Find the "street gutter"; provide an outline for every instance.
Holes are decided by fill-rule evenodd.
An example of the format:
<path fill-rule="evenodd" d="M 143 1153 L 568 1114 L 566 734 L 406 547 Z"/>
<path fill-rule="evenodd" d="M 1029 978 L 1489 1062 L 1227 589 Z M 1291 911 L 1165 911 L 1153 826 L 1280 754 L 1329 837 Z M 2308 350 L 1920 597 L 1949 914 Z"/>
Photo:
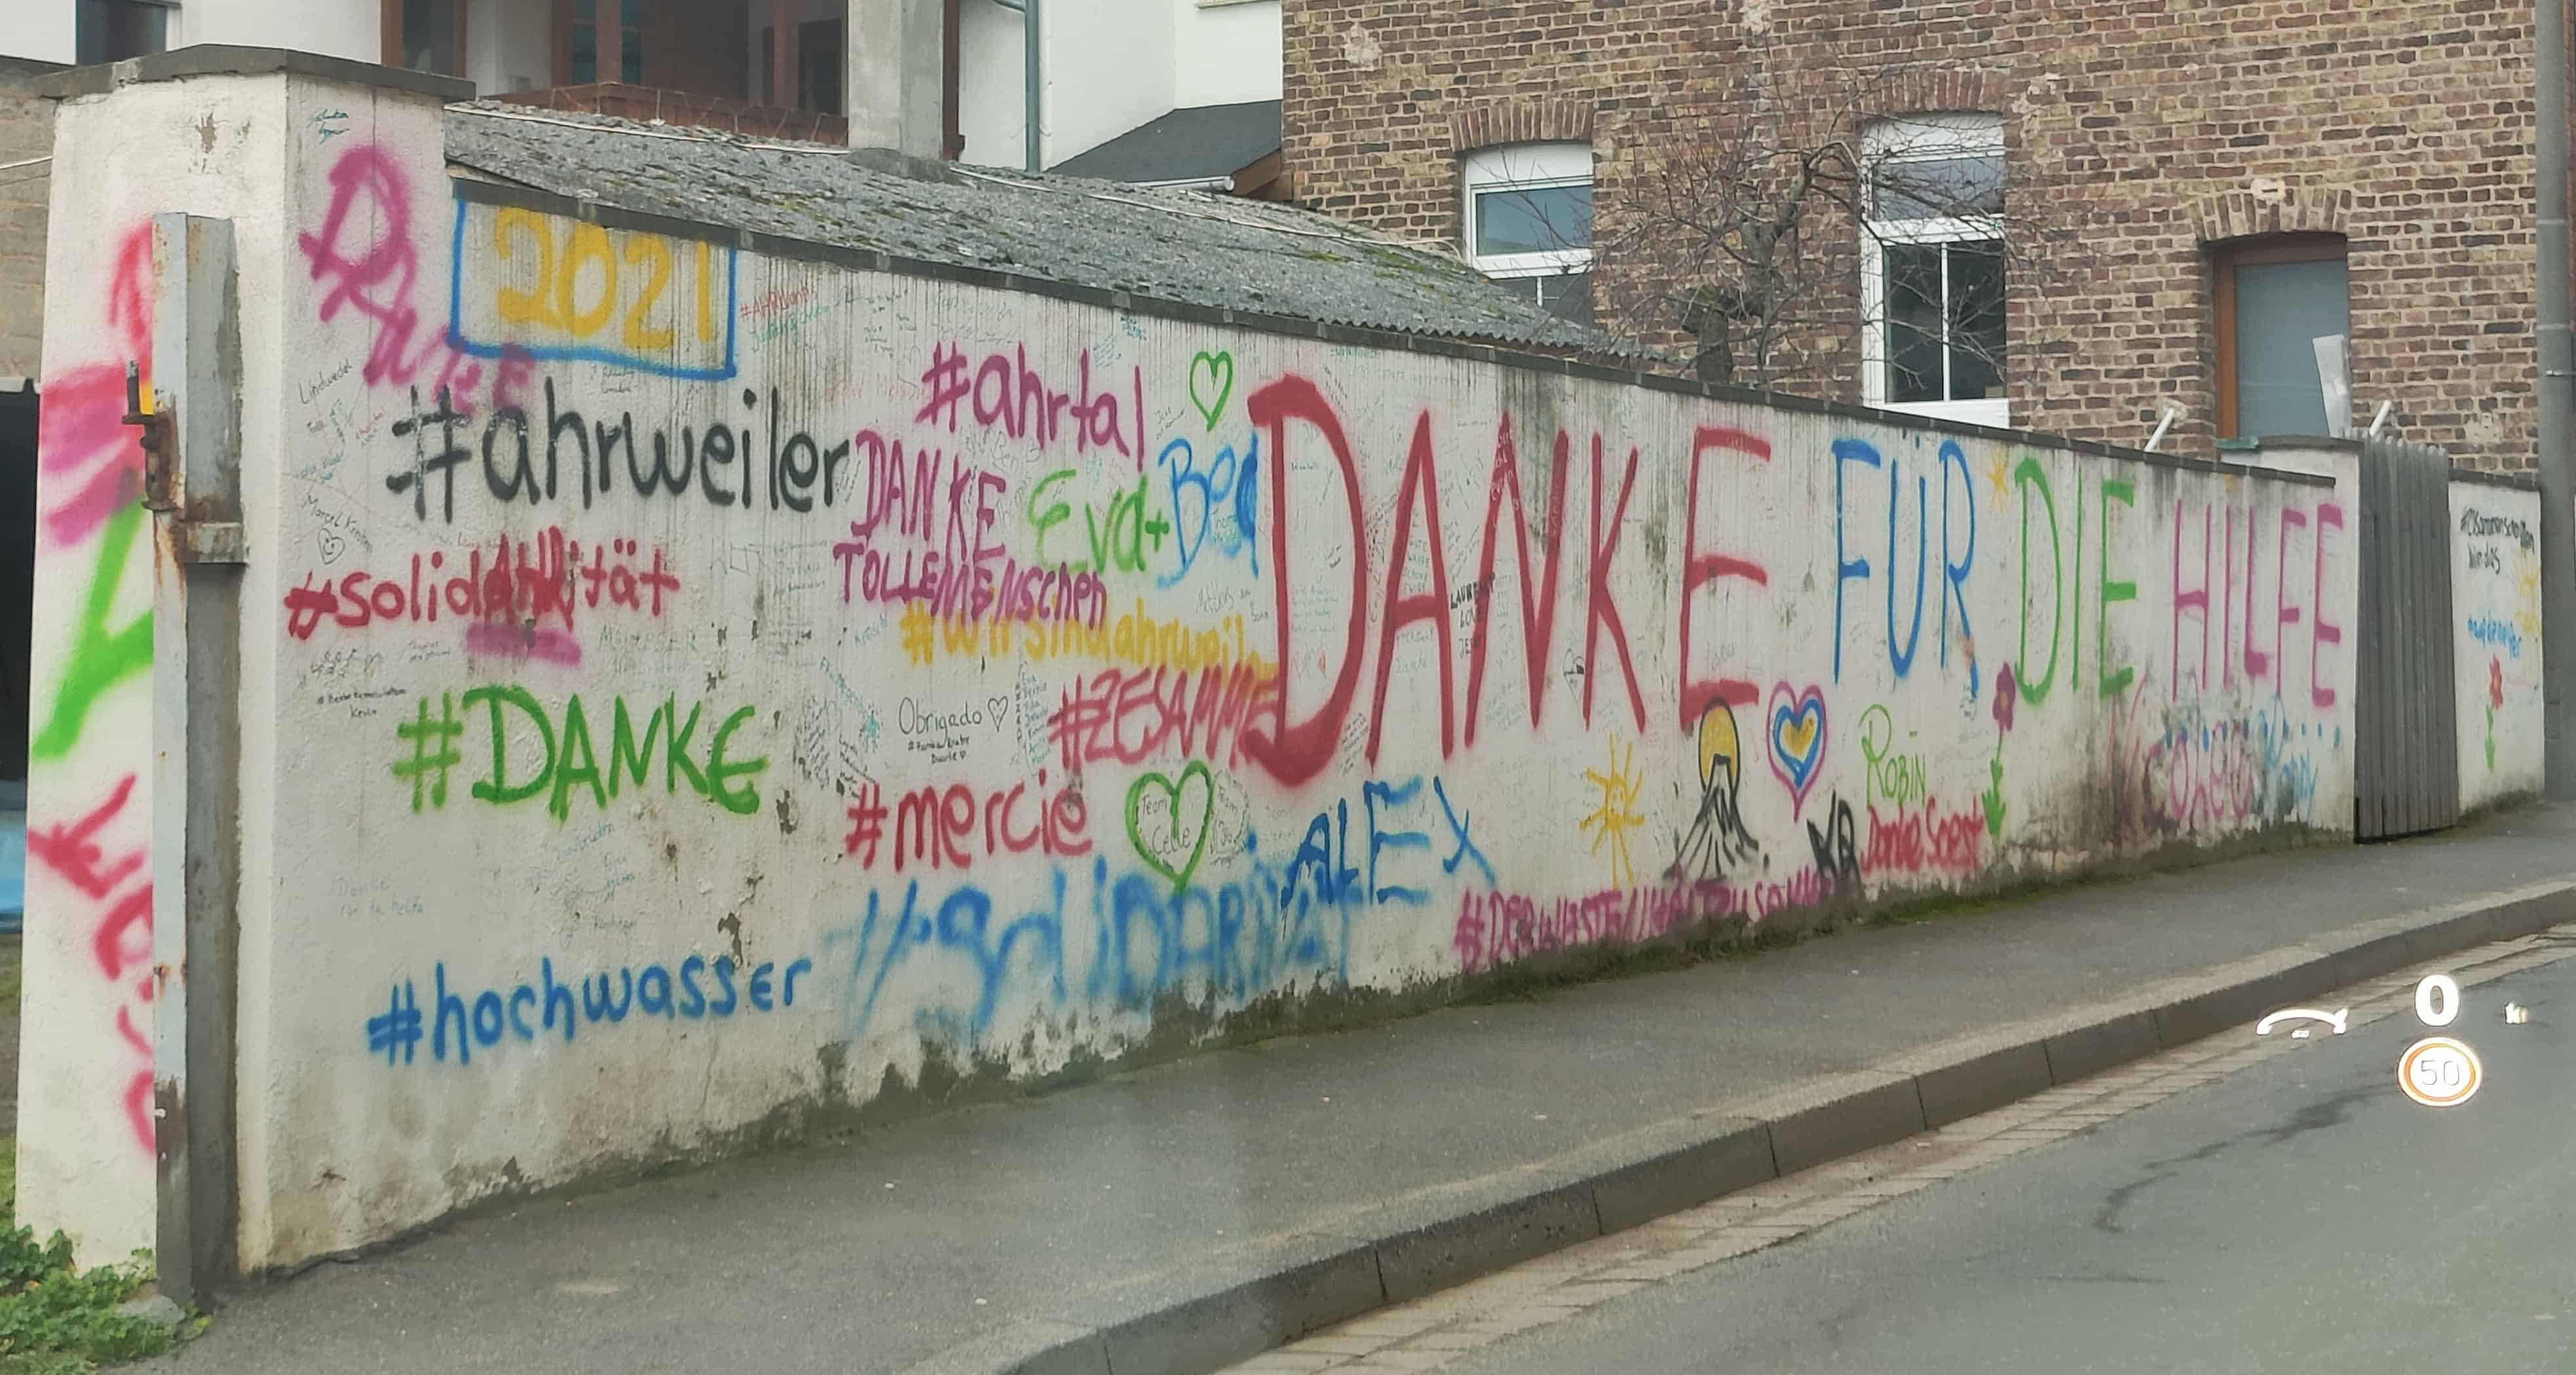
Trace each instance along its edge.
<path fill-rule="evenodd" d="M 1431 1189 L 1179 1267 L 1044 1318 L 1025 1320 L 911 1366 L 905 1375 L 1206 1375 L 1310 1332 L 1801 1170 L 1891 1143 L 2215 1034 L 2250 1028 L 2264 1013 L 2475 946 L 2536 933 L 2576 918 L 2576 880 L 2555 880 L 2356 925 L 2247 959 L 2151 984 L 2124 998 L 1959 1036 L 1858 1071 L 1818 1077 L 1783 1091 L 1720 1103 L 1520 1168 Z"/>

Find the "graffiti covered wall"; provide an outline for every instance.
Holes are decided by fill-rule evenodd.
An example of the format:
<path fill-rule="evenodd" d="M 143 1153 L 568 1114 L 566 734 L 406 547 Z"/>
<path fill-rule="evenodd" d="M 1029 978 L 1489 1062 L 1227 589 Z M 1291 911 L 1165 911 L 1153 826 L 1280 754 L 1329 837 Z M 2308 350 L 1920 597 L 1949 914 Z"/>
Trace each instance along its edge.
<path fill-rule="evenodd" d="M 123 425 L 126 359 L 149 359 L 153 245 L 148 221 L 107 239 L 56 244 L 51 259 L 55 272 L 76 282 L 48 315 L 48 358 L 80 360 L 47 370 L 39 434 L 38 596 L 33 605 L 28 853 L 22 1013 L 20 1191 L 35 1219 L 56 1199 L 88 1223 L 77 1234 L 121 1249 L 150 1244 L 153 1213 L 153 876 L 149 870 L 153 565 L 147 517 L 138 504 L 141 461 L 136 431 Z"/>
<path fill-rule="evenodd" d="M 87 1258 L 112 1262 L 154 1242 L 155 914 L 176 857 L 155 852 L 154 605 L 162 576 L 151 518 L 138 504 L 143 460 L 138 428 L 125 425 L 127 363 L 148 406 L 158 382 L 153 351 L 160 261 L 151 216 L 171 209 L 234 219 L 243 226 L 242 289 L 245 299 L 278 299 L 281 243 L 252 229 L 276 224 L 287 193 L 275 158 L 284 86 L 270 83 L 132 85 L 110 101 L 67 101 L 56 123 L 66 174 L 51 178 L 33 613 L 27 898 L 17 1161 L 18 1219 L 40 1229 L 65 1228 Z M 274 453 L 282 444 L 276 366 L 245 370 L 241 434 L 246 452 Z M 252 310 L 239 323 L 244 353 L 274 360 L 281 344 L 275 313 Z M 245 483 L 258 495 L 273 490 L 274 471 L 245 463 Z"/>
<path fill-rule="evenodd" d="M 1303 339 L 583 221 L 448 182 L 434 109 L 299 80 L 282 101 L 287 223 L 244 226 L 282 264 L 281 331 L 247 366 L 271 376 L 275 466 L 255 488 L 245 636 L 245 790 L 258 795 L 242 910 L 243 1262 L 277 1265 L 381 1237 L 487 1193 L 725 1141 L 796 1103 L 863 1101 L 937 1057 L 1033 1076 L 1268 999 L 1411 987 L 1587 945 L 1654 938 L 1724 914 L 1755 923 L 1834 900 L 1995 888 L 2165 846 L 2349 830 L 2354 519 L 2331 483 L 1917 428 L 1409 350 Z M 107 292 L 112 261 L 58 268 L 63 299 Z M 77 822 L 101 803 L 68 787 L 50 814 Z M 113 797 L 117 760 L 76 775 Z"/>
<path fill-rule="evenodd" d="M 2540 793 L 2545 777 L 2539 552 L 2540 496 L 2535 489 L 2461 475 L 2449 487 L 2452 526 L 2455 688 L 2461 807 L 2465 810 Z"/>

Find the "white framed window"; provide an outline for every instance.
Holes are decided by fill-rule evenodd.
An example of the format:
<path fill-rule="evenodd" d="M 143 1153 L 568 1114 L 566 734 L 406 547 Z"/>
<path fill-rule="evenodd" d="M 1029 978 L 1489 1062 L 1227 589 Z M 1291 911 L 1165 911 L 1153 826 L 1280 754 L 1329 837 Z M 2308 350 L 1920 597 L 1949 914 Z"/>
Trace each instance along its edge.
<path fill-rule="evenodd" d="M 2002 381 L 2005 346 L 2004 140 L 2000 115 L 1922 114 L 1877 121 L 1863 131 L 1868 193 L 1862 257 L 1864 399 L 1869 405 L 1925 416 L 2000 427 L 2011 423 Z"/>
<path fill-rule="evenodd" d="M 1507 145 L 1476 150 L 1465 157 L 1463 168 L 1463 236 L 1470 261 L 1478 270 L 1562 316 L 1590 320 L 1590 275 L 1593 263 L 1592 210 L 1592 149 L 1587 143 L 1559 142 Z"/>

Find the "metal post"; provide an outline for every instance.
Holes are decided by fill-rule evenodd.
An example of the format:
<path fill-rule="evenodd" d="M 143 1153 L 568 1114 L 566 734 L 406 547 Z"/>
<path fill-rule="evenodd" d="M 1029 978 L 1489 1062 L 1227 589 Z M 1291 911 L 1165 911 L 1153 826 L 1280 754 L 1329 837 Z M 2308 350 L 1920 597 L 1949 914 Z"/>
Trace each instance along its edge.
<path fill-rule="evenodd" d="M 153 406 L 142 412 L 151 445 L 145 506 L 153 512 L 157 551 L 153 619 L 153 810 L 154 1112 L 157 1200 L 155 1256 L 161 1293 L 188 1304 L 232 1271 L 237 1226 L 234 1103 L 239 791 L 238 716 L 241 568 L 240 445 L 242 370 L 234 236 L 229 222 L 165 212 L 154 216 Z"/>
<path fill-rule="evenodd" d="M 1041 0 L 1022 0 L 1021 8 L 1024 24 L 1024 106 L 1026 171 L 1036 172 L 1044 170 L 1042 137 L 1043 81 L 1042 36 L 1040 18 Z"/>
<path fill-rule="evenodd" d="M 2571 453 L 2571 429 L 2576 429 L 2576 353 L 2571 353 L 2568 215 L 2568 115 L 2565 0 L 2537 0 L 2537 68 L 2538 360 L 2540 369 L 2537 466 L 2542 498 L 2540 537 L 2546 715 L 2546 789 L 2552 799 L 2576 798 L 2576 729 L 2569 717 L 2576 704 L 2576 523 L 2576 453 Z"/>

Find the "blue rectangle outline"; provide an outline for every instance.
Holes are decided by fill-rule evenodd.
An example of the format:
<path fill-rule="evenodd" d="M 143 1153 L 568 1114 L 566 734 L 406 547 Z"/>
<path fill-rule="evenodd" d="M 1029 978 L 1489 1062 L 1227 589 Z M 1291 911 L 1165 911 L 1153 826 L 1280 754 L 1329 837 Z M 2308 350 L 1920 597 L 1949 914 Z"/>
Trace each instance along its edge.
<path fill-rule="evenodd" d="M 737 377 L 739 249 L 727 246 L 724 360 L 717 368 L 680 368 L 656 363 L 600 346 L 538 346 L 472 342 L 461 334 L 461 291 L 463 246 L 469 205 L 474 204 L 460 193 L 453 198 L 456 209 L 451 247 L 449 319 L 444 332 L 447 345 L 455 352 L 476 358 L 499 359 L 507 349 L 515 348 L 529 358 L 544 361 L 588 361 L 628 367 L 673 380 L 722 381 Z"/>

